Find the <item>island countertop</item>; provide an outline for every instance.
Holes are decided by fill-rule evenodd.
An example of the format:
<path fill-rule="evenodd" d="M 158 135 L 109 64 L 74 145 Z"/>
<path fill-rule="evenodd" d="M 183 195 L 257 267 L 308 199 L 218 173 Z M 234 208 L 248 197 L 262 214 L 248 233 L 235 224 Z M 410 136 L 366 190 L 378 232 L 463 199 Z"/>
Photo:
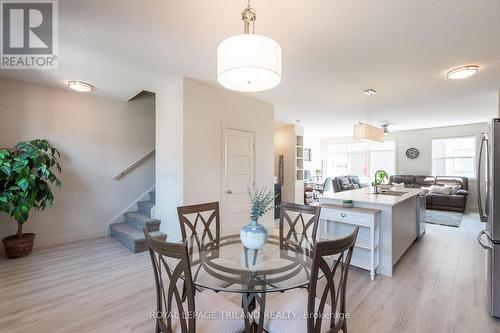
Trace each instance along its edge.
<path fill-rule="evenodd" d="M 320 197 L 320 203 L 332 203 L 332 201 L 352 200 L 354 204 L 359 203 L 377 204 L 382 205 L 395 206 L 404 201 L 425 192 L 425 190 L 412 188 L 397 189 L 396 191 L 407 192 L 405 195 L 394 195 L 374 194 L 374 187 L 366 187 L 363 188 L 334 193 L 326 193 Z"/>

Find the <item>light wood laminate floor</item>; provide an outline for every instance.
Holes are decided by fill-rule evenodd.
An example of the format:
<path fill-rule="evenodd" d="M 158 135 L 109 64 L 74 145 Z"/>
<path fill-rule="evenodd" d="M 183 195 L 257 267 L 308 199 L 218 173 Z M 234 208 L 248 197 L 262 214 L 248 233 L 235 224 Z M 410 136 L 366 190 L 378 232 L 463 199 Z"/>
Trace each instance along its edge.
<path fill-rule="evenodd" d="M 73 332 L 154 332 L 154 322 L 148 318 L 155 306 L 154 283 L 148 253 L 133 254 L 112 238 L 102 238 L 48 248 L 35 250 L 29 257 L 16 260 L 0 259 L 0 332 Z M 367 271 L 353 268 L 349 276 L 348 293 L 348 309 L 351 314 L 348 323 L 349 332 L 500 332 L 500 321 L 490 317 L 486 308 L 485 261 L 484 252 L 477 243 L 475 236 L 482 226 L 474 214 L 466 215 L 460 229 L 427 224 L 427 232 L 422 239 L 414 243 L 397 266 L 393 278 L 379 277 L 371 282 Z M 238 302 L 238 298 L 233 295 L 229 299 Z"/>

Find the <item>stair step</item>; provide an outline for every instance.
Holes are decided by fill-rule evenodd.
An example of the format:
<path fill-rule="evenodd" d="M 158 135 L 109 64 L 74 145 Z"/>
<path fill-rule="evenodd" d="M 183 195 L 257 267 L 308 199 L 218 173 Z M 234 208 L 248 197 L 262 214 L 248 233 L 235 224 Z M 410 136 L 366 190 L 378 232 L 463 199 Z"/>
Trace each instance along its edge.
<path fill-rule="evenodd" d="M 147 215 L 139 211 L 132 212 L 127 212 L 124 214 L 125 220 L 125 224 L 129 225 L 142 233 L 144 226 L 147 226 L 149 232 L 158 231 L 161 221 L 160 220 L 152 219 Z"/>
<path fill-rule="evenodd" d="M 142 230 L 140 231 L 129 225 L 125 223 L 118 223 L 116 224 L 111 224 L 110 226 L 112 238 L 113 237 L 118 240 L 124 245 L 128 248 L 135 253 L 142 252 L 147 250 L 146 242 L 144 234 Z M 155 231 L 150 233 L 154 238 L 165 241 L 168 236 L 164 233 L 159 231 Z"/>
<path fill-rule="evenodd" d="M 139 211 L 150 217 L 151 215 L 151 210 L 155 205 L 155 203 L 151 201 L 138 201 L 137 204 Z"/>
<path fill-rule="evenodd" d="M 149 192 L 150 201 L 153 201 L 151 202 L 156 203 L 156 193 L 154 189 L 153 191 Z"/>

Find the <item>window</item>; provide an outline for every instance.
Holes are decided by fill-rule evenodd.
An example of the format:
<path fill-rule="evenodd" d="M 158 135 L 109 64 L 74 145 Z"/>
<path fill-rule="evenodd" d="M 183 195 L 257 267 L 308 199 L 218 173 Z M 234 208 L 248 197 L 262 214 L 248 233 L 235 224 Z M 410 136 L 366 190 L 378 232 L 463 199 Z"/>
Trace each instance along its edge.
<path fill-rule="evenodd" d="M 443 138 L 432 140 L 432 174 L 438 176 L 462 176 L 471 178 L 475 178 L 475 160 L 476 140 L 474 136 L 469 136 L 467 137 Z"/>
<path fill-rule="evenodd" d="M 390 175 L 395 173 L 395 141 L 388 140 L 383 143 L 363 143 L 334 144 L 327 146 L 327 172 L 328 176 L 332 177 L 344 175 L 357 175 L 362 183 L 370 183 L 373 179 L 374 175 L 377 170 L 384 170 Z"/>

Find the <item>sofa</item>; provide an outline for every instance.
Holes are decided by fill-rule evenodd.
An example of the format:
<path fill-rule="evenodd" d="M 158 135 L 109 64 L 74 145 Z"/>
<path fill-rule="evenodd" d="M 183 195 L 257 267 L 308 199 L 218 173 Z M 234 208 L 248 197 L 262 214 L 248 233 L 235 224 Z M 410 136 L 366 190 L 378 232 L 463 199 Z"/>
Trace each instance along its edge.
<path fill-rule="evenodd" d="M 344 191 L 348 190 L 352 190 L 364 187 L 367 187 L 368 185 L 360 183 L 359 177 L 357 176 L 351 175 L 348 175 L 344 176 L 338 176 L 334 178 L 333 179 L 332 183 L 333 187 L 333 190 L 335 193 Z"/>
<path fill-rule="evenodd" d="M 390 177 L 389 182 L 390 184 L 397 183 L 404 183 L 405 188 L 418 188 L 429 187 L 433 185 L 442 186 L 446 185 L 453 186 L 458 186 L 458 190 L 451 194 L 428 193 L 426 200 L 426 207 L 429 209 L 463 212 L 465 211 L 466 204 L 468 193 L 468 177 L 434 176 L 426 176 L 404 175 L 395 175 Z"/>

